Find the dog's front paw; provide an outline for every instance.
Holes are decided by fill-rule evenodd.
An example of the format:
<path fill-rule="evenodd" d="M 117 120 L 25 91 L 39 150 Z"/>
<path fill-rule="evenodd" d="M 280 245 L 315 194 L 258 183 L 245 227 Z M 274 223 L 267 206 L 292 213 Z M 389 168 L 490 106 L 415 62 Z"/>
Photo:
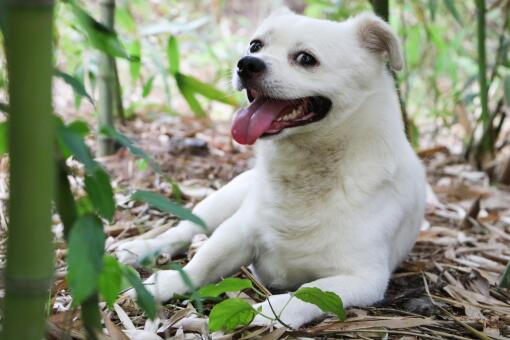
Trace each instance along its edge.
<path fill-rule="evenodd" d="M 321 315 L 321 311 L 313 305 L 305 303 L 295 298 L 291 298 L 291 294 L 279 294 L 271 296 L 264 302 L 253 305 L 253 308 L 260 312 L 254 319 L 251 324 L 256 325 L 267 326 L 272 325 L 278 327 L 289 327 L 293 329 L 298 329 L 303 325 L 311 321 Z"/>
<path fill-rule="evenodd" d="M 188 290 L 182 279 L 180 274 L 178 271 L 170 270 L 162 270 L 155 273 L 145 280 L 143 283 L 145 287 L 154 297 L 159 302 L 164 302 L 171 299 L 176 294 L 185 294 Z M 136 298 L 136 291 L 133 289 L 129 289 L 124 295 L 131 298 Z"/>
<path fill-rule="evenodd" d="M 120 262 L 127 264 L 133 264 L 141 262 L 145 258 L 157 255 L 161 251 L 163 250 L 161 245 L 158 240 L 152 239 L 147 240 L 139 240 L 129 241 L 118 246 L 115 252 L 116 257 L 118 258 Z M 164 249 L 166 253 L 168 249 Z"/>

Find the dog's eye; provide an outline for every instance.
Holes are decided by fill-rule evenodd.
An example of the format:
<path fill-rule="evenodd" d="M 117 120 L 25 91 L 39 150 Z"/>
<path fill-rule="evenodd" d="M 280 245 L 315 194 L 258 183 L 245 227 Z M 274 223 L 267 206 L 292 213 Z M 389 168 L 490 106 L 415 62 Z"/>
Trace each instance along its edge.
<path fill-rule="evenodd" d="M 255 53 L 259 51 L 263 46 L 262 42 L 259 40 L 255 40 L 250 43 L 250 47 L 249 49 L 250 53 Z"/>
<path fill-rule="evenodd" d="M 303 66 L 313 66 L 317 64 L 317 61 L 315 57 L 308 53 L 304 52 L 301 52 L 296 55 L 295 59 L 297 63 Z"/>

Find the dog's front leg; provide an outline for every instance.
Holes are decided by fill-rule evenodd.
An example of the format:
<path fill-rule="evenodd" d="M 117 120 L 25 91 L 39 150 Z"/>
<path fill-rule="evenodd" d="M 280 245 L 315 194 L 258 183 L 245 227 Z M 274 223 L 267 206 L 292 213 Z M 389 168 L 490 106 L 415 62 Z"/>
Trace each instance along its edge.
<path fill-rule="evenodd" d="M 366 272 L 353 275 L 341 275 L 320 279 L 304 285 L 301 287 L 315 287 L 325 291 L 333 292 L 340 296 L 345 307 L 354 306 L 363 306 L 370 305 L 382 299 L 389 279 L 389 272 L 378 270 L 373 272 Z M 266 301 L 253 306 L 255 309 L 262 308 L 262 313 L 267 316 L 274 318 L 273 310 L 285 324 L 295 329 L 325 314 L 317 306 L 302 301 L 292 296 L 291 293 L 270 296 Z M 260 325 L 267 325 L 274 322 L 260 315 L 257 315 L 251 324 Z"/>
<path fill-rule="evenodd" d="M 253 238 L 253 229 L 242 210 L 240 210 L 229 219 L 223 223 L 207 242 L 203 245 L 192 259 L 183 269 L 196 287 L 215 281 L 236 271 L 243 265 L 248 265 L 252 261 L 254 253 Z M 165 301 L 171 298 L 175 294 L 183 294 L 189 291 L 189 289 L 181 278 L 179 272 L 172 270 L 163 270 L 154 274 L 145 281 L 146 288 L 155 296 L 158 301 Z"/>
<path fill-rule="evenodd" d="M 130 241 L 120 245 L 115 252 L 120 261 L 124 263 L 134 263 L 138 262 L 144 258 L 159 252 L 163 252 L 171 256 L 184 251 L 191 241 L 194 235 L 201 233 L 211 234 L 217 227 L 238 210 L 249 189 L 250 184 L 254 175 L 253 170 L 242 173 L 226 185 L 206 198 L 193 209 L 193 213 L 201 218 L 207 226 L 207 230 L 202 229 L 201 227 L 189 221 L 182 221 L 175 227 L 152 239 Z"/>

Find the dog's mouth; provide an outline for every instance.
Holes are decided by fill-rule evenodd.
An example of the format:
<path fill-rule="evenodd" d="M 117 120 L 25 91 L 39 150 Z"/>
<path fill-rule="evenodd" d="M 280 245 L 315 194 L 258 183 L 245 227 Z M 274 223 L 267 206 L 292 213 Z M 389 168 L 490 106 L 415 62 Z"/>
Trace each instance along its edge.
<path fill-rule="evenodd" d="M 328 98 L 321 96 L 315 96 L 292 99 L 279 99 L 271 98 L 257 91 L 248 89 L 247 94 L 251 105 L 238 111 L 235 115 L 231 131 L 234 139 L 241 144 L 253 144 L 258 138 L 277 134 L 285 129 L 309 124 L 320 120 L 324 118 L 330 110 L 332 103 Z"/>

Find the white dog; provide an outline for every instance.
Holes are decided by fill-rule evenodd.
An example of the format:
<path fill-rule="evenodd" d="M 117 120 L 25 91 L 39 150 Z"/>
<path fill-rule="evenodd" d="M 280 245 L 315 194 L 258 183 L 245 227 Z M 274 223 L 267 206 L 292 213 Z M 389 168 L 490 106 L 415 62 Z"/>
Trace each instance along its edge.
<path fill-rule="evenodd" d="M 272 14 L 256 31 L 246 55 L 239 62 L 233 79 L 237 90 L 247 90 L 250 105 L 237 113 L 232 126 L 233 138 L 241 144 L 256 144 L 256 167 L 242 174 L 197 205 L 193 212 L 204 220 L 212 235 L 184 269 L 198 287 L 237 272 L 242 265 L 251 265 L 258 278 L 269 287 L 288 292 L 303 286 L 334 292 L 341 297 L 345 306 L 366 306 L 382 300 L 392 271 L 406 256 L 415 242 L 423 219 L 425 202 L 425 178 L 423 168 L 405 137 L 398 100 L 393 80 L 385 65 L 399 71 L 403 64 L 399 41 L 389 26 L 373 14 L 362 14 L 341 23 L 304 17 L 283 9 Z M 204 231 L 187 220 L 155 239 L 129 242 L 116 251 L 122 262 L 133 262 L 159 250 L 171 254 L 181 252 L 194 235 Z M 160 271 L 149 279 L 147 287 L 160 300 L 170 299 L 175 293 L 184 294 L 187 288 L 176 271 Z M 314 305 L 293 298 L 281 315 L 282 321 L 296 328 L 322 315 Z M 289 292 L 269 297 L 276 312 L 280 313 L 289 299 Z M 266 315 L 274 315 L 266 301 L 258 305 Z M 253 321 L 259 324 L 270 322 L 259 316 Z"/>

